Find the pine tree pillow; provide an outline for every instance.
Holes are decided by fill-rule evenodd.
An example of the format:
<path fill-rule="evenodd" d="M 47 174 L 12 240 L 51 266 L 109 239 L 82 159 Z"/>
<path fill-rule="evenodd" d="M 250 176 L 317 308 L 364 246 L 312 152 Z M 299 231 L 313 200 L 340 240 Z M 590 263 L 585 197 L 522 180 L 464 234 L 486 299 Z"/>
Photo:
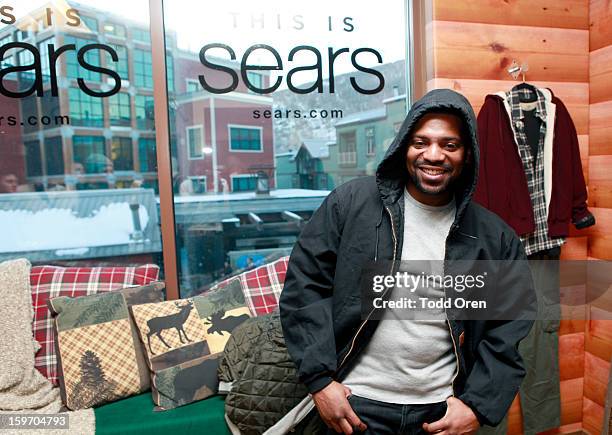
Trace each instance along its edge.
<path fill-rule="evenodd" d="M 128 288 L 118 291 L 74 298 L 68 297 L 59 297 L 49 300 L 49 307 L 54 316 L 54 322 L 59 369 L 60 392 L 63 402 L 68 409 L 75 410 L 87 408 L 110 402 L 146 391 L 150 386 L 150 377 L 136 328 L 128 313 L 128 306 L 139 304 L 163 301 L 164 284 L 159 281 L 145 286 Z"/>
<path fill-rule="evenodd" d="M 205 398 L 217 393 L 219 384 L 217 370 L 223 350 L 234 328 L 250 317 L 250 312 L 245 303 L 239 280 L 235 279 L 228 285 L 217 290 L 187 299 L 134 306 L 130 309 L 139 331 L 152 375 L 152 397 L 157 406 L 154 410 L 163 410 L 170 409 Z"/>

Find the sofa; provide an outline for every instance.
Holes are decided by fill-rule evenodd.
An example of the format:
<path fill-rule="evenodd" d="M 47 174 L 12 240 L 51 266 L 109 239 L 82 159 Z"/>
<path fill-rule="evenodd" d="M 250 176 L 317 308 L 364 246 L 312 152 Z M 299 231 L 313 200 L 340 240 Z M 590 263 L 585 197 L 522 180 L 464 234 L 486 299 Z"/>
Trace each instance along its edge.
<path fill-rule="evenodd" d="M 51 266 L 37 266 L 30 269 L 30 284 L 34 317 L 32 324 L 32 334 L 40 348 L 35 355 L 35 368 L 57 387 L 58 380 L 57 359 L 54 354 L 51 315 L 47 307 L 48 300 L 58 296 L 79 296 L 112 291 L 135 285 L 145 285 L 158 279 L 159 269 L 152 264 L 138 267 L 66 268 Z M 222 396 L 217 395 L 173 409 L 162 411 L 154 411 L 155 404 L 150 391 L 94 408 L 96 434 L 134 434 L 201 433 L 204 427 L 207 434 L 230 434 L 225 421 L 225 404 Z M 284 279 L 288 257 L 272 262 L 229 279 L 239 280 L 251 313 L 255 316 L 272 312 L 277 306 Z M 226 283 L 222 282 L 208 289 L 222 289 Z"/>

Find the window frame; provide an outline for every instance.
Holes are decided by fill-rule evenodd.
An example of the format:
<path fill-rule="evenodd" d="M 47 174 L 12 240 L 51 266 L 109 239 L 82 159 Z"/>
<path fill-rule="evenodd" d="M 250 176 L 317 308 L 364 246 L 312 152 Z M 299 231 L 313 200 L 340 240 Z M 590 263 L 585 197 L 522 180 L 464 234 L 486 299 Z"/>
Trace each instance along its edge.
<path fill-rule="evenodd" d="M 204 124 L 193 124 L 195 125 L 186 126 L 185 129 L 186 135 L 186 139 L 187 143 L 186 144 L 188 160 L 192 161 L 193 160 L 205 160 L 205 154 L 203 150 L 206 144 L 204 133 Z M 190 135 L 190 130 L 199 130 L 201 139 L 201 145 L 200 149 L 201 153 L 199 156 L 193 156 L 191 152 Z"/>
<path fill-rule="evenodd" d="M 227 123 L 228 141 L 228 148 L 229 152 L 236 153 L 264 153 L 263 128 L 264 127 L 258 126 L 239 124 L 235 124 Z M 257 130 L 259 131 L 260 150 L 248 149 L 236 149 L 232 148 L 232 141 L 231 132 L 232 128 L 242 129 Z"/>
<path fill-rule="evenodd" d="M 231 193 L 253 192 L 257 191 L 257 175 L 251 174 L 232 174 L 230 175 L 231 187 Z M 248 179 L 251 178 L 255 180 L 255 185 L 254 189 L 250 190 L 235 190 L 234 187 L 234 180 L 237 179 Z"/>

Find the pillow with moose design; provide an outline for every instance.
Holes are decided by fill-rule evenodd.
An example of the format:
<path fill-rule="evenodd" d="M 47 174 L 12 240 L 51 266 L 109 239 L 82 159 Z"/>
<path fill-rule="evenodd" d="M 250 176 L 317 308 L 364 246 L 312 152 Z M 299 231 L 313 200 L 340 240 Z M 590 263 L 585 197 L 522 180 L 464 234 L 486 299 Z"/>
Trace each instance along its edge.
<path fill-rule="evenodd" d="M 187 299 L 150 304 L 144 304 L 131 307 L 131 313 L 139 331 L 139 335 L 144 347 L 148 366 L 151 372 L 151 384 L 153 400 L 157 406 L 154 410 L 166 410 L 206 398 L 218 392 L 217 368 L 225 345 L 236 327 L 250 317 L 250 312 L 245 303 L 239 280 L 236 280 L 224 288 Z"/>

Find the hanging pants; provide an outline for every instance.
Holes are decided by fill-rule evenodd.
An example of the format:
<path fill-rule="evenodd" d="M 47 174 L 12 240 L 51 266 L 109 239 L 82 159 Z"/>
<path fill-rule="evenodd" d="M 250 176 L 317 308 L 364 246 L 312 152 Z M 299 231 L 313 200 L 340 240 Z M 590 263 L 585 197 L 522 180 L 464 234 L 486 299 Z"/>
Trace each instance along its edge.
<path fill-rule="evenodd" d="M 538 299 L 538 317 L 528 336 L 519 344 L 519 351 L 524 361 L 526 375 L 521 385 L 519 392 L 523 422 L 524 435 L 530 435 L 561 426 L 560 387 L 558 351 L 558 333 L 560 321 L 559 259 L 560 249 L 556 249 L 534 254 L 529 256 L 529 262 Z M 497 427 L 482 427 L 478 433 L 485 435 L 493 434 L 500 435 L 507 433 L 507 415 Z"/>

